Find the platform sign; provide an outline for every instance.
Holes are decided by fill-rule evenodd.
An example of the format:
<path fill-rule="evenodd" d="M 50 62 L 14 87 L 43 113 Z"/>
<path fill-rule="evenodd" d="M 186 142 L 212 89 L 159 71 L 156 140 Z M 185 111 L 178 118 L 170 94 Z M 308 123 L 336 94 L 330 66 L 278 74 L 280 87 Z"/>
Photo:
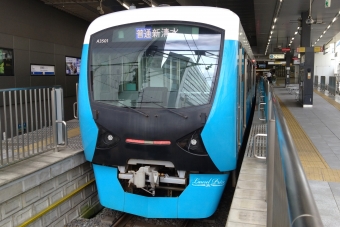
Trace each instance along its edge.
<path fill-rule="evenodd" d="M 276 61 L 272 62 L 268 62 L 268 65 L 285 65 L 286 63 L 286 61 Z"/>
<path fill-rule="evenodd" d="M 331 0 L 325 0 L 325 8 L 329 8 L 331 5 Z"/>
<path fill-rule="evenodd" d="M 305 51 L 305 47 L 298 47 L 297 50 L 298 53 L 304 53 Z"/>
<path fill-rule="evenodd" d="M 321 46 L 314 46 L 314 51 L 315 53 L 319 52 L 323 52 L 323 47 Z"/>
<path fill-rule="evenodd" d="M 269 59 L 284 59 L 285 58 L 285 54 L 270 54 L 269 57 Z"/>
<path fill-rule="evenodd" d="M 321 46 L 314 46 L 314 50 L 315 54 L 317 52 L 323 52 L 323 47 Z M 304 47 L 298 47 L 297 49 L 297 53 L 302 53 L 306 52 L 306 48 Z"/>
<path fill-rule="evenodd" d="M 31 76 L 54 76 L 55 74 L 55 66 L 51 65 L 39 65 L 31 64 Z"/>

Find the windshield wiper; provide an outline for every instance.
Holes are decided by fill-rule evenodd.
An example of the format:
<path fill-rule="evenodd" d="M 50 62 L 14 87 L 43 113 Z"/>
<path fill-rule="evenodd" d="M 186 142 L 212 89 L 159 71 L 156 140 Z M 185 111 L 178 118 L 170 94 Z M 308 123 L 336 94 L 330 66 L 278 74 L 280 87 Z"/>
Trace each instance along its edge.
<path fill-rule="evenodd" d="M 189 117 L 185 115 L 172 110 L 165 107 L 161 105 L 156 103 L 157 102 L 135 102 L 138 103 L 151 103 L 161 107 L 173 113 L 182 117 L 186 119 Z"/>
<path fill-rule="evenodd" d="M 118 100 L 94 100 L 97 101 L 113 101 L 117 102 L 122 105 L 136 112 L 145 116 L 145 117 L 149 117 L 147 114 L 141 111 L 135 110 L 137 109 L 132 108 L 129 106 L 123 103 Z"/>

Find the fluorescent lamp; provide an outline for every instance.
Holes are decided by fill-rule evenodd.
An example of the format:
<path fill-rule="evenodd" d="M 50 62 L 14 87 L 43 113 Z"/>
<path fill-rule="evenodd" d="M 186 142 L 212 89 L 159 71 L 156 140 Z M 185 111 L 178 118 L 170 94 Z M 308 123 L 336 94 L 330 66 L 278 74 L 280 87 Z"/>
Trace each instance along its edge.
<path fill-rule="evenodd" d="M 294 37 L 292 37 L 292 40 L 294 40 Z"/>
<path fill-rule="evenodd" d="M 336 20 L 337 18 L 338 17 L 334 17 L 332 21 L 333 24 Z"/>
<path fill-rule="evenodd" d="M 294 33 L 295 36 L 298 32 L 297 31 Z"/>
<path fill-rule="evenodd" d="M 274 24 L 277 20 L 277 18 L 274 18 Z"/>
<path fill-rule="evenodd" d="M 329 29 L 331 25 L 330 25 L 326 28 Z"/>
<path fill-rule="evenodd" d="M 124 3 L 123 2 L 123 7 L 126 7 L 124 8 L 129 9 L 129 7 Z"/>
<path fill-rule="evenodd" d="M 274 29 L 275 25 L 274 26 L 273 24 L 272 29 Z"/>

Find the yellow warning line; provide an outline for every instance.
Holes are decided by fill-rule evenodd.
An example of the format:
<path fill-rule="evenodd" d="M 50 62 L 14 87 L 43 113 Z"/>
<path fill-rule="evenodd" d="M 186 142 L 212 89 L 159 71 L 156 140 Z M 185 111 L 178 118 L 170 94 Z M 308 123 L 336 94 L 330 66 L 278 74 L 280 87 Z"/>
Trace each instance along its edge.
<path fill-rule="evenodd" d="M 278 99 L 292 137 L 296 147 L 303 167 L 307 177 L 310 180 L 315 180 L 331 182 L 340 182 L 340 170 L 334 170 L 330 168 L 310 139 L 295 118 L 281 100 L 277 97 Z"/>
<path fill-rule="evenodd" d="M 337 109 L 340 111 L 340 104 L 334 100 L 330 98 L 322 93 L 316 90 L 313 91 L 320 96 L 332 105 Z"/>
<path fill-rule="evenodd" d="M 68 200 L 76 194 L 78 193 L 89 185 L 93 183 L 94 181 L 94 179 L 91 180 L 75 190 L 66 196 L 58 200 L 52 204 L 48 207 L 43 210 L 26 221 L 20 225 L 18 226 L 20 227 L 24 227 L 29 225 L 35 221 L 39 218 L 46 214 L 50 211 L 54 209 L 67 200 Z"/>

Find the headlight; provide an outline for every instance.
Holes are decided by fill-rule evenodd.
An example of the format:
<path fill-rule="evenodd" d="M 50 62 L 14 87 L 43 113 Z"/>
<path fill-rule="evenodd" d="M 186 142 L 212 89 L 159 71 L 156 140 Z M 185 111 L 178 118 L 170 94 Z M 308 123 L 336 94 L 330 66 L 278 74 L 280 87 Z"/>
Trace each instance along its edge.
<path fill-rule="evenodd" d="M 192 154 L 202 156 L 206 156 L 208 155 L 205 148 L 202 140 L 200 135 L 202 130 L 202 128 L 201 128 L 183 137 L 177 141 L 177 145 L 182 149 Z"/>
<path fill-rule="evenodd" d="M 101 126 L 98 125 L 99 129 L 99 130 L 96 147 L 98 149 L 108 149 L 113 147 L 118 144 L 119 140 L 120 141 L 119 137 L 112 133 L 107 130 Z"/>

